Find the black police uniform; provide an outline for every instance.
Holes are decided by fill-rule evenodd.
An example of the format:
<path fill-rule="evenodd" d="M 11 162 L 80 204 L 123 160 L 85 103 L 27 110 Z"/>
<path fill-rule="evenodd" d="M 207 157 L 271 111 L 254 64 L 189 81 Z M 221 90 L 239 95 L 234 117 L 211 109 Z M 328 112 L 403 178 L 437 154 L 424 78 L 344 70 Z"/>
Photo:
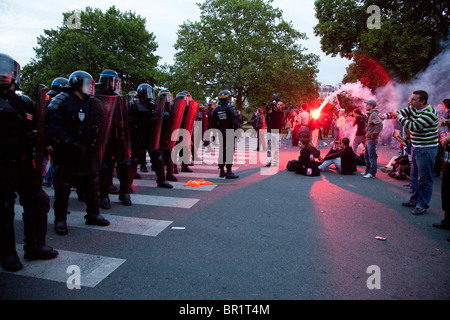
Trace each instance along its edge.
<path fill-rule="evenodd" d="M 133 179 L 137 171 L 138 164 L 145 162 L 146 154 L 148 151 L 151 161 L 153 170 L 154 170 L 157 176 L 157 183 L 158 187 L 169 188 L 174 188 L 166 180 L 164 170 L 164 164 L 162 155 L 159 149 L 153 150 L 148 150 L 149 142 L 151 135 L 151 118 L 153 117 L 155 106 L 153 102 L 141 99 L 141 100 L 130 102 L 129 110 L 129 114 L 131 129 L 132 161 L 132 168 L 131 179 Z"/>
<path fill-rule="evenodd" d="M 227 144 L 226 129 L 236 129 L 240 128 L 238 117 L 237 113 L 234 107 L 229 102 L 221 101 L 219 98 L 219 104 L 213 111 L 212 120 L 212 124 L 213 128 L 217 129 L 221 132 L 222 136 L 222 140 L 221 153 L 219 153 L 219 161 L 220 177 L 225 177 L 228 179 L 238 178 L 238 176 L 233 173 L 232 170 L 234 151 L 234 140 L 233 143 L 233 156 L 229 156 L 228 158 L 231 158 L 229 162 L 227 162 Z M 227 172 L 225 172 L 224 168 L 226 165 Z"/>
<path fill-rule="evenodd" d="M 117 175 L 120 183 L 119 194 L 119 200 L 126 206 L 132 205 L 130 194 L 131 182 L 131 158 L 121 163 L 117 162 L 117 151 L 118 145 L 116 141 L 125 133 L 119 131 L 120 129 L 116 126 L 117 122 L 115 118 L 121 110 L 116 110 L 113 117 L 111 132 L 108 143 L 108 146 L 104 156 L 102 169 L 99 172 L 100 205 L 104 209 L 110 209 L 110 204 L 109 193 L 117 193 L 112 190 L 113 174 L 116 161 L 117 163 Z M 103 95 L 105 96 L 112 95 L 101 88 L 95 91 L 95 95 Z M 115 92 L 113 95 L 118 95 Z"/>
<path fill-rule="evenodd" d="M 23 215 L 25 242 L 24 249 L 24 256 L 25 260 L 48 259 L 56 257 L 58 252 L 45 244 L 49 206 L 49 196 L 42 190 L 40 170 L 36 170 L 33 160 L 33 149 L 34 141 L 33 132 L 36 116 L 35 109 L 32 101 L 27 96 L 19 96 L 11 90 L 0 92 L 0 148 L 1 152 L 0 157 L 0 252 L 1 266 L 8 271 L 17 271 L 23 268 L 15 249 L 14 216 L 14 205 L 17 192 L 20 198 L 20 204 L 24 207 Z"/>
<path fill-rule="evenodd" d="M 55 217 L 55 229 L 57 234 L 64 235 L 68 233 L 66 219 L 68 213 L 68 203 L 72 185 L 78 186 L 85 192 L 86 206 L 86 224 L 93 225 L 105 226 L 109 225 L 109 221 L 99 214 L 99 187 L 98 172 L 94 172 L 86 175 L 80 175 L 79 170 L 81 155 L 84 150 L 82 143 L 87 127 L 90 104 L 90 99 L 81 100 L 77 95 L 72 92 L 62 92 L 53 99 L 48 107 L 48 128 L 49 134 L 54 138 L 54 177 L 55 199 L 54 205 Z"/>

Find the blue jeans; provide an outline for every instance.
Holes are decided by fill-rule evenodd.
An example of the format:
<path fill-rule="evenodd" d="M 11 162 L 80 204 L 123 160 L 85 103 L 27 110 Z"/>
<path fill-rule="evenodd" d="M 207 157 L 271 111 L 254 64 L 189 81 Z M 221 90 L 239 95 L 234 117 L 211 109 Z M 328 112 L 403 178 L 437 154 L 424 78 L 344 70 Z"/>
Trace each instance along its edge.
<path fill-rule="evenodd" d="M 432 194 L 433 186 L 433 181 L 434 165 L 438 150 L 438 146 L 434 147 L 412 148 L 411 178 L 411 186 L 413 193 L 410 199 L 418 208 L 424 209 L 428 209 Z"/>
<path fill-rule="evenodd" d="M 366 166 L 365 173 L 369 173 L 373 175 L 374 176 L 376 176 L 377 168 L 377 159 L 378 157 L 376 152 L 376 148 L 378 141 L 377 139 L 371 140 L 368 139 L 366 142 L 365 153 L 364 157 L 365 157 Z"/>

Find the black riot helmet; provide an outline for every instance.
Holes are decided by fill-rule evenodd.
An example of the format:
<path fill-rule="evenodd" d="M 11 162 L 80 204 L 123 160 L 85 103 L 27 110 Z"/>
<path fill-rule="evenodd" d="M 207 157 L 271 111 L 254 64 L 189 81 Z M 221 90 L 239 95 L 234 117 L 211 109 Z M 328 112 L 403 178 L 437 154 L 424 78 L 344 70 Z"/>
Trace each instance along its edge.
<path fill-rule="evenodd" d="M 95 82 L 90 74 L 84 71 L 80 70 L 79 70 L 72 73 L 69 78 L 69 86 L 72 90 L 80 92 L 81 94 L 89 97 L 93 97 L 95 94 Z"/>
<path fill-rule="evenodd" d="M 153 100 L 155 99 L 154 90 L 152 86 L 146 83 L 142 83 L 144 84 L 139 85 L 137 89 L 137 96 L 138 98 L 148 102 Z"/>
<path fill-rule="evenodd" d="M 106 89 L 112 93 L 121 94 L 121 80 L 117 72 L 111 69 L 105 69 L 100 75 L 99 82 L 95 85 L 100 85 L 105 87 Z"/>
<path fill-rule="evenodd" d="M 51 85 L 51 89 L 48 93 L 48 95 L 53 96 L 54 96 L 61 92 L 63 87 L 64 87 L 68 86 L 69 82 L 70 81 L 66 78 L 62 77 L 58 77 L 53 80 Z"/>
<path fill-rule="evenodd" d="M 176 98 L 180 98 L 186 100 L 187 100 L 186 106 L 189 106 L 190 102 L 193 100 L 192 97 L 192 96 L 189 92 L 185 90 L 186 91 L 179 92 L 176 97 Z"/>
<path fill-rule="evenodd" d="M 170 105 L 173 103 L 173 96 L 171 92 L 169 90 L 163 89 L 164 90 L 160 90 L 158 94 L 158 97 L 162 97 L 166 96 L 167 98 L 166 103 Z"/>
<path fill-rule="evenodd" d="M 16 90 L 20 90 L 20 81 L 21 69 L 19 63 L 6 54 L 0 53 L 0 89 L 9 89 L 14 81 L 16 85 Z"/>
<path fill-rule="evenodd" d="M 227 105 L 231 104 L 231 98 L 232 96 L 230 91 L 228 90 L 224 90 L 218 93 L 220 94 L 218 96 L 219 100 L 219 104 L 222 105 Z"/>
<path fill-rule="evenodd" d="M 137 101 L 138 100 L 137 97 L 137 91 L 130 91 L 128 94 L 128 100 L 129 102 L 133 101 Z"/>

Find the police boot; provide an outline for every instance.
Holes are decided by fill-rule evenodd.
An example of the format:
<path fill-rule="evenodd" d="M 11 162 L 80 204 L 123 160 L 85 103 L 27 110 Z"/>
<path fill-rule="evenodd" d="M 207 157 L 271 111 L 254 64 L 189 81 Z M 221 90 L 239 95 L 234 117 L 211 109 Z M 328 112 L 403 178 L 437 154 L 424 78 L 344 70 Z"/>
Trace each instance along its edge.
<path fill-rule="evenodd" d="M 129 193 L 120 192 L 119 195 L 119 199 L 122 203 L 122 204 L 126 206 L 130 206 L 132 205 L 131 198 Z"/>
<path fill-rule="evenodd" d="M 48 212 L 50 208 L 48 195 L 42 190 L 40 190 L 37 195 L 37 202 L 32 206 L 29 204 L 24 205 L 24 211 L 23 216 L 25 240 L 24 251 L 24 258 L 27 260 L 45 260 L 55 258 L 58 254 L 58 252 L 45 244 L 47 231 Z"/>
<path fill-rule="evenodd" d="M 110 201 L 110 200 L 109 196 L 105 196 L 107 197 L 101 197 L 100 200 L 100 207 L 103 209 L 107 210 L 111 208 Z"/>
<path fill-rule="evenodd" d="M 68 230 L 66 221 L 68 212 L 68 202 L 70 194 L 71 188 L 70 183 L 61 182 L 57 182 L 55 185 L 55 194 L 54 211 L 55 217 L 54 222 L 55 232 L 59 235 L 68 235 Z"/>
<path fill-rule="evenodd" d="M 15 244 L 14 225 L 12 223 L 0 226 L 0 263 L 3 269 L 7 271 L 14 272 L 21 270 L 23 266 L 18 256 L 15 248 Z"/>
<path fill-rule="evenodd" d="M 55 250 L 51 247 L 45 244 L 44 245 L 40 245 L 35 242 L 26 241 L 26 243 L 24 246 L 24 259 L 29 260 L 47 260 L 55 258 L 59 253 L 59 252 Z"/>
<path fill-rule="evenodd" d="M 131 183 L 131 178 L 130 180 L 132 168 L 131 164 L 131 160 L 127 161 L 119 164 L 118 163 L 117 176 L 120 182 L 119 198 L 125 206 L 131 206 L 132 204 L 131 199 L 129 194 Z"/>
<path fill-rule="evenodd" d="M 231 165 L 227 165 L 227 168 L 226 179 L 235 179 L 240 177 L 236 175 L 232 172 L 231 168 Z"/>
<path fill-rule="evenodd" d="M 219 177 L 226 177 L 226 173 L 223 165 L 221 165 L 220 167 L 219 165 L 220 172 Z"/>
<path fill-rule="evenodd" d="M 99 214 L 99 197 L 98 178 L 87 179 L 86 198 L 86 206 L 87 204 L 86 210 L 87 214 L 85 216 L 85 220 L 86 225 L 108 226 L 110 223 L 109 221 Z"/>
<path fill-rule="evenodd" d="M 193 170 L 191 170 L 187 164 L 183 163 L 182 162 L 182 166 L 181 171 L 184 172 L 193 172 Z"/>
<path fill-rule="evenodd" d="M 166 176 L 166 180 L 171 181 L 178 181 L 176 177 L 172 174 L 167 173 Z"/>

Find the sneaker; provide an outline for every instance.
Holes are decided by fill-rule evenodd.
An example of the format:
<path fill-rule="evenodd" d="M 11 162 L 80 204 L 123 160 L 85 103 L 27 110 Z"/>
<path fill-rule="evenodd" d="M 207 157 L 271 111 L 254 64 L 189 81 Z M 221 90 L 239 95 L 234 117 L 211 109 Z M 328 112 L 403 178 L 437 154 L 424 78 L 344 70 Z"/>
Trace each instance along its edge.
<path fill-rule="evenodd" d="M 420 207 L 414 207 L 416 208 L 411 211 L 412 214 L 417 216 L 418 215 L 424 215 L 422 214 L 426 213 L 426 209 L 418 208 Z"/>
<path fill-rule="evenodd" d="M 410 200 L 406 202 L 402 202 L 402 206 L 409 207 L 416 207 L 416 204 Z"/>
<path fill-rule="evenodd" d="M 360 174 L 363 176 L 367 175 L 369 173 L 367 172 L 361 172 Z"/>
<path fill-rule="evenodd" d="M 368 179 L 375 178 L 375 176 L 370 173 L 367 174 L 362 177 Z"/>

